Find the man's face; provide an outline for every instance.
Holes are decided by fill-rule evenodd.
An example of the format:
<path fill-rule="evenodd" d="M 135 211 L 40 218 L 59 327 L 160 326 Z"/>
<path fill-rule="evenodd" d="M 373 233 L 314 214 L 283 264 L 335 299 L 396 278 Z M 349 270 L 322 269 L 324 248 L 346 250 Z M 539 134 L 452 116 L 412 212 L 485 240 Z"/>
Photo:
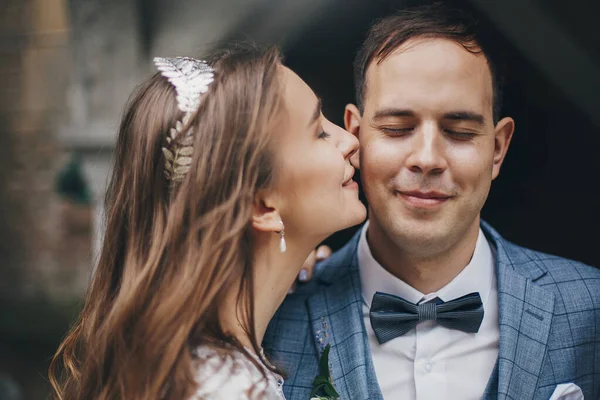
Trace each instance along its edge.
<path fill-rule="evenodd" d="M 486 200 L 492 181 L 498 174 L 513 131 L 513 121 L 508 117 L 494 126 L 492 108 L 493 91 L 491 74 L 484 55 L 468 53 L 459 43 L 443 39 L 413 39 L 404 44 L 380 64 L 373 61 L 367 69 L 363 116 L 347 109 L 346 116 L 347 128 L 359 135 L 361 178 L 370 207 L 371 226 L 385 233 L 399 248 L 408 248 L 426 253 L 442 251 L 458 243 L 463 236 L 478 229 L 480 212 Z"/>

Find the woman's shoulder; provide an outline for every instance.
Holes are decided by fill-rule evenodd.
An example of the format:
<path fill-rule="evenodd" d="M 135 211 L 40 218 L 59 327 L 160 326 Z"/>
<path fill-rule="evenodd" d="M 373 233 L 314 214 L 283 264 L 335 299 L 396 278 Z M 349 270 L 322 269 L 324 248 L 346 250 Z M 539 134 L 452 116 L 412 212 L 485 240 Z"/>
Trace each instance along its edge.
<path fill-rule="evenodd" d="M 259 369 L 262 365 L 258 357 L 255 358 L 259 366 L 239 350 L 235 349 L 221 349 L 208 346 L 200 346 L 194 350 L 194 372 L 197 385 L 196 391 L 188 400 L 198 400 L 211 399 L 215 400 L 258 399 L 279 400 L 284 398 L 281 386 L 283 382 L 281 378 L 265 368 Z"/>

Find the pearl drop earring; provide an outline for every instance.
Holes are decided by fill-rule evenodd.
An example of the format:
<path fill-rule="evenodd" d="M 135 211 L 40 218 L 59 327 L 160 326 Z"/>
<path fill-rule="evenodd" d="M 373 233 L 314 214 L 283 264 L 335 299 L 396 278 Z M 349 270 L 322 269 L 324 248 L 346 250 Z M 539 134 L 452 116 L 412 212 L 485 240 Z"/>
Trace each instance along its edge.
<path fill-rule="evenodd" d="M 285 239 L 285 228 L 283 222 L 280 220 L 282 226 L 282 230 L 278 233 L 280 233 L 280 245 L 279 245 L 281 254 L 282 253 L 285 253 L 287 249 L 287 247 Z"/>

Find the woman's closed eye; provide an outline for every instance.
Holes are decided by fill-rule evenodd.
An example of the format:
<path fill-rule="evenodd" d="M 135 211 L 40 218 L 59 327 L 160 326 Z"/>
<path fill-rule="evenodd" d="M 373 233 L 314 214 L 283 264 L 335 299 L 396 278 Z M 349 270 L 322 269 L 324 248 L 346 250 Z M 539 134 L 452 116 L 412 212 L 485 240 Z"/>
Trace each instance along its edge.
<path fill-rule="evenodd" d="M 321 139 L 326 139 L 330 137 L 331 135 L 324 130 L 320 130 L 322 131 L 318 134 L 318 138 Z"/>

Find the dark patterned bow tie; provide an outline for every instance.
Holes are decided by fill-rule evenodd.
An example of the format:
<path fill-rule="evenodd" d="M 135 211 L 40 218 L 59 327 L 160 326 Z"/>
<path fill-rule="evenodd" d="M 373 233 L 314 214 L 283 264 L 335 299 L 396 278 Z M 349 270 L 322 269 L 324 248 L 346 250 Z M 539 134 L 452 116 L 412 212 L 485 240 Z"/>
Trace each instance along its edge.
<path fill-rule="evenodd" d="M 420 322 L 430 320 L 436 321 L 440 325 L 450 329 L 455 329 L 470 333 L 478 333 L 484 314 L 483 305 L 479 293 L 472 293 L 448 302 L 442 302 L 438 304 L 432 301 L 416 305 L 407 301 L 400 297 L 384 293 L 377 292 L 373 297 L 370 313 L 371 324 L 379 343 L 382 344 L 404 334 L 414 328 Z"/>

